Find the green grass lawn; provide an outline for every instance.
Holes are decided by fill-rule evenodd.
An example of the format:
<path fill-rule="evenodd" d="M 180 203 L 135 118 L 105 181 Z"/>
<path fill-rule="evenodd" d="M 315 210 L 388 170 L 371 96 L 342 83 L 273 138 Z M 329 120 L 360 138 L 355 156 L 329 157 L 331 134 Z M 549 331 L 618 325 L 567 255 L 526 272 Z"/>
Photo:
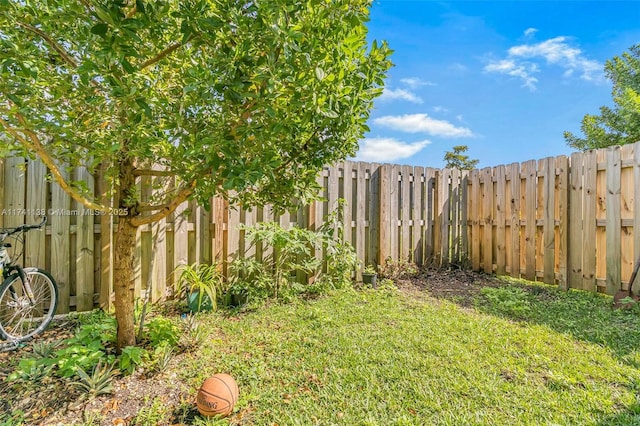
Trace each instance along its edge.
<path fill-rule="evenodd" d="M 216 313 L 201 317 L 212 332 L 206 344 L 185 363 L 180 373 L 185 381 L 196 387 L 208 376 L 217 372 L 229 372 L 237 379 L 241 394 L 234 416 L 220 423 L 270 425 L 640 425 L 640 407 L 636 396 L 640 386 L 639 324 L 637 312 L 611 311 L 608 298 L 583 292 L 562 292 L 549 287 L 512 285 L 503 289 L 489 289 L 477 298 L 476 309 L 464 309 L 451 302 L 408 295 L 392 290 L 346 291 L 313 301 L 273 306 L 231 318 Z"/>

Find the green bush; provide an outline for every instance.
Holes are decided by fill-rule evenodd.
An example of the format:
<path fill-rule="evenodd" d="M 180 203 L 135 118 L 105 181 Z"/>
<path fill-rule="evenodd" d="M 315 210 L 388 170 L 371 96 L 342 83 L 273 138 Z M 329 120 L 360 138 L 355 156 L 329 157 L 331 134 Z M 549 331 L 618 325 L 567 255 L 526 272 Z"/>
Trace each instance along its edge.
<path fill-rule="evenodd" d="M 328 216 L 323 224 L 316 232 L 298 227 L 285 229 L 275 222 L 265 222 L 249 227 L 242 227 L 250 244 L 260 246 L 263 252 L 270 253 L 260 261 L 253 258 L 236 258 L 230 266 L 231 280 L 229 290 L 238 304 L 255 306 L 270 298 L 287 301 L 298 295 L 324 293 L 329 289 L 342 288 L 352 284 L 352 275 L 357 265 L 357 257 L 352 245 L 344 241 L 342 218 L 343 201 L 340 201 L 337 208 Z M 316 280 L 310 285 L 297 279 L 299 275 L 307 276 L 315 274 Z M 319 251 L 323 256 L 315 255 Z"/>

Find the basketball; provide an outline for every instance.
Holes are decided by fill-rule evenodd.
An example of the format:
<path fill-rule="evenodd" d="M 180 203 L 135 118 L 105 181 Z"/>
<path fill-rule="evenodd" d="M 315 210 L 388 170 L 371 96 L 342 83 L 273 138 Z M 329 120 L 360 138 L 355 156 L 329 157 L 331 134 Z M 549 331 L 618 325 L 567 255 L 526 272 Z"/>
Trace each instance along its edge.
<path fill-rule="evenodd" d="M 238 386 L 232 376 L 228 374 L 220 373 L 212 376 L 204 381 L 198 391 L 196 400 L 197 408 L 201 415 L 206 416 L 222 415 L 225 416 L 230 414 L 238 400 L 239 392 Z"/>

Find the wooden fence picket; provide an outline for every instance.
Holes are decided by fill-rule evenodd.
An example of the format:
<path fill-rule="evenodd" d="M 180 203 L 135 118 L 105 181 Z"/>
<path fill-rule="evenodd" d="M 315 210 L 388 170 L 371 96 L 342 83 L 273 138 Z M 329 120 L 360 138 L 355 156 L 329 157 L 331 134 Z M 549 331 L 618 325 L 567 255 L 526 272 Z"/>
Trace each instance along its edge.
<path fill-rule="evenodd" d="M 185 264 L 218 262 L 221 272 L 228 274 L 228 264 L 240 255 L 262 261 L 271 254 L 271 248 L 250 244 L 238 225 L 250 226 L 274 220 L 285 228 L 296 226 L 317 230 L 336 207 L 338 198 L 344 198 L 342 229 L 345 241 L 353 245 L 361 266 L 392 261 L 412 261 L 420 265 L 469 264 L 472 269 L 559 284 L 563 288 L 573 288 L 610 293 L 627 286 L 632 267 L 640 252 L 640 143 L 579 153 L 467 171 L 347 161 L 324 169 L 317 179 L 323 199 L 289 211 L 274 211 L 272 206 L 244 210 L 221 199 L 213 199 L 208 210 L 193 201 L 183 203 L 165 219 L 137 229 L 134 269 L 136 294 L 162 300 L 178 277 L 178 268 Z M 24 253 L 19 262 L 51 270 L 60 287 L 59 313 L 110 306 L 113 274 L 111 267 L 119 217 L 107 215 L 96 216 L 68 196 L 55 182 L 46 182 L 46 168 L 38 161 L 7 157 L 0 162 L 0 228 L 38 222 L 38 213 L 46 212 L 49 220 L 45 232 L 27 233 L 24 249 L 19 243 L 11 250 Z M 118 200 L 110 198 L 103 175 L 91 176 L 83 166 L 73 171 L 104 205 L 118 206 Z M 152 200 L 152 181 L 160 178 L 145 176 L 138 181 L 143 203 Z M 314 279 L 298 273 L 300 282 Z M 315 256 L 322 257 L 322 248 L 315 247 Z M 361 280 L 360 267 L 353 276 Z"/>

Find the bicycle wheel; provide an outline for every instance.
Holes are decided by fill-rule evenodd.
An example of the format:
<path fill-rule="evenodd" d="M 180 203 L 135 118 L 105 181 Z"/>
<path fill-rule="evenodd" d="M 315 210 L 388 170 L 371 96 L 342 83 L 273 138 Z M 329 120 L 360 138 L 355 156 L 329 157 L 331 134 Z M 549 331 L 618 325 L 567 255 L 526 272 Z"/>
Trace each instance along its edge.
<path fill-rule="evenodd" d="M 33 296 L 33 304 L 27 295 L 21 279 L 17 274 L 7 278 L 0 287 L 0 337 L 6 340 L 19 341 L 27 340 L 44 330 L 51 321 L 56 311 L 58 300 L 58 289 L 54 280 L 48 272 L 37 268 L 24 268 L 24 272 L 28 276 Z"/>

